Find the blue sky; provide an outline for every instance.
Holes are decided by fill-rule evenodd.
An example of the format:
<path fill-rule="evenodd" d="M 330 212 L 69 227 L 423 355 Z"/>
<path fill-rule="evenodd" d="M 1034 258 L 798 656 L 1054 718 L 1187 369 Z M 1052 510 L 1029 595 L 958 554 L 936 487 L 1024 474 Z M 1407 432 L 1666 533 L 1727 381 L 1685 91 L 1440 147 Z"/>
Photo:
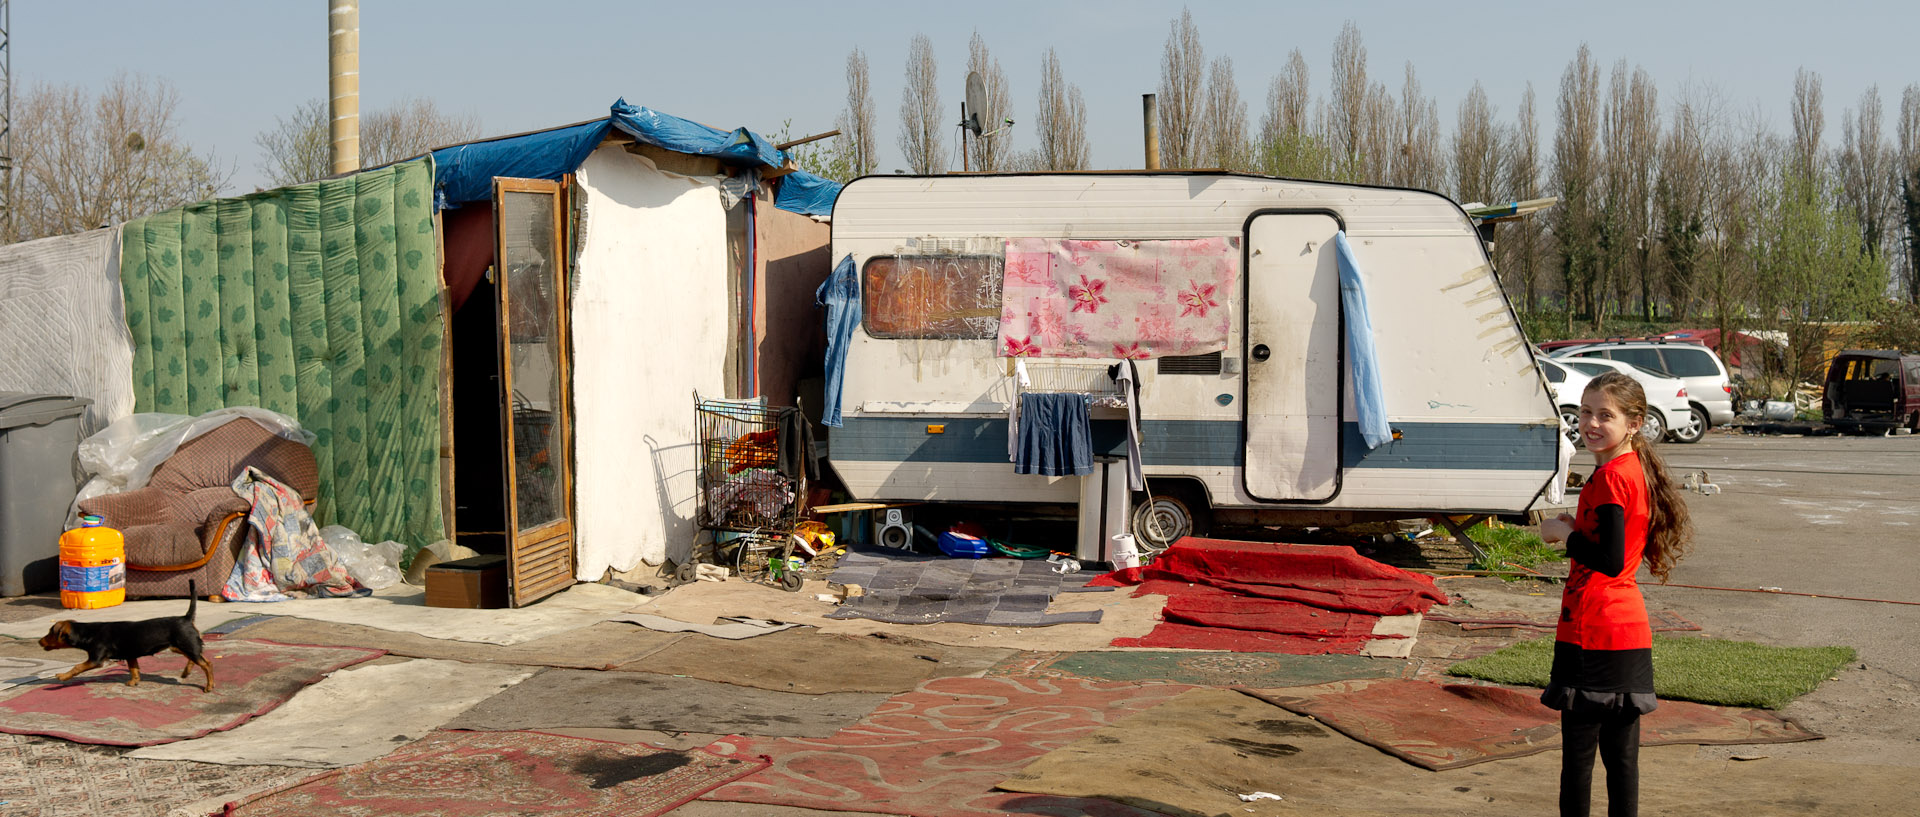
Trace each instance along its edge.
<path fill-rule="evenodd" d="M 361 10 L 362 107 L 366 112 L 411 95 L 433 98 L 444 110 L 475 113 L 488 134 L 506 134 L 602 116 L 615 97 L 726 129 L 743 125 L 771 135 L 790 119 L 795 135 L 828 130 L 844 103 L 844 61 L 852 47 L 867 52 L 885 172 L 903 165 L 895 141 L 904 62 L 910 37 L 925 32 L 936 44 L 944 102 L 957 115 L 970 36 L 978 29 L 1007 73 L 1012 89 L 1015 149 L 1029 148 L 1039 65 L 1047 47 L 1057 48 L 1065 75 L 1086 95 L 1095 167 L 1136 167 L 1141 163 L 1140 94 L 1155 90 L 1162 47 L 1181 2 L 997 2 L 654 3 L 571 0 L 420 2 L 369 0 Z M 1405 64 L 1411 60 L 1450 133 L 1457 104 L 1478 78 L 1503 120 L 1510 118 L 1528 81 L 1537 89 L 1543 146 L 1551 141 L 1553 100 L 1561 73 L 1581 42 L 1589 44 L 1604 70 L 1619 58 L 1647 67 L 1669 105 L 1685 84 L 1713 88 L 1738 112 L 1756 112 L 1783 134 L 1794 73 L 1802 65 L 1823 75 L 1829 146 L 1839 143 L 1841 114 L 1877 83 L 1889 126 L 1897 115 L 1901 88 L 1920 80 L 1920 53 L 1911 44 L 1920 24 L 1920 3 L 1646 2 L 1620 0 L 1606 3 L 1189 3 L 1208 56 L 1230 56 L 1253 124 L 1261 117 L 1267 84 L 1295 46 L 1304 52 L 1317 94 L 1326 94 L 1332 42 L 1347 19 L 1361 27 L 1372 76 L 1398 93 Z M 11 50 L 16 90 L 36 81 L 98 87 L 121 70 L 167 79 L 180 91 L 182 134 L 236 169 L 233 191 L 252 190 L 261 180 L 253 138 L 304 100 L 326 95 L 326 0 L 204 0 L 180 3 L 25 0 L 13 4 Z"/>

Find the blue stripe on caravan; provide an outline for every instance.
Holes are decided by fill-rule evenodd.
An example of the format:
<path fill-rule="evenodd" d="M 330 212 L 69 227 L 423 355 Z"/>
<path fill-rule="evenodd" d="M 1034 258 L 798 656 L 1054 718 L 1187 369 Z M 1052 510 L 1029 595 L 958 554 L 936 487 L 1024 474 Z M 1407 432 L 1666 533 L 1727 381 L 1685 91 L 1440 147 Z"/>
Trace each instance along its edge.
<path fill-rule="evenodd" d="M 1399 422 L 1392 425 L 1404 438 L 1372 450 L 1366 449 L 1355 423 L 1343 423 L 1343 466 L 1349 468 L 1553 470 L 1557 451 L 1554 427 L 1542 424 Z M 843 461 L 986 463 L 1008 463 L 1006 418 L 914 416 L 906 417 L 845 417 L 845 427 L 830 431 L 831 458 Z M 1146 465 L 1236 467 L 1243 465 L 1244 440 L 1240 421 L 1150 420 L 1142 421 L 1142 455 Z M 1092 447 L 1096 454 L 1125 454 L 1124 423 L 1118 420 L 1093 420 L 1091 429 Z M 928 433 L 928 425 L 945 425 L 944 434 Z"/>

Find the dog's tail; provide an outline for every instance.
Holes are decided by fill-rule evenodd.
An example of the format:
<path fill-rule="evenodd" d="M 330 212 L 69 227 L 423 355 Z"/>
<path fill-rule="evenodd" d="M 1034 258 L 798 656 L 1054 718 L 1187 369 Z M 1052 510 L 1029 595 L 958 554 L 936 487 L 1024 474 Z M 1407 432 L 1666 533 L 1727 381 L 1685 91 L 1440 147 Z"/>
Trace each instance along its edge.
<path fill-rule="evenodd" d="M 183 618 L 190 623 L 194 621 L 197 604 L 197 588 L 195 580 L 189 578 L 189 594 L 190 602 L 188 611 L 184 614 Z"/>

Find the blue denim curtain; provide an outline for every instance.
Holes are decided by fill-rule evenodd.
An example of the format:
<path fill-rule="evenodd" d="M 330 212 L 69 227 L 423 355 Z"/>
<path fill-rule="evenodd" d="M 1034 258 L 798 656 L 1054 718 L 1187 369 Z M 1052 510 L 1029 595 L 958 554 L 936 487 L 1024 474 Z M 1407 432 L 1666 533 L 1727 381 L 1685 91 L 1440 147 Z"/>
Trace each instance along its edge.
<path fill-rule="evenodd" d="M 842 396 L 847 349 L 854 329 L 862 320 L 858 275 L 851 254 L 843 258 L 816 292 L 816 306 L 825 307 L 827 344 L 824 364 L 825 376 L 823 424 L 830 427 L 842 427 Z"/>

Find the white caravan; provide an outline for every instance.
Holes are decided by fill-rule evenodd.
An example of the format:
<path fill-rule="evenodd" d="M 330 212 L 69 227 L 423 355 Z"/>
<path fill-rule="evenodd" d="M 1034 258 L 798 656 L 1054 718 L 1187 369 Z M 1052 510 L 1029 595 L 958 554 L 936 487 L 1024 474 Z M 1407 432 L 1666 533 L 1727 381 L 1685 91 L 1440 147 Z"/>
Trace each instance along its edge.
<path fill-rule="evenodd" d="M 828 461 L 855 498 L 867 501 L 1072 504 L 1083 500 L 1083 478 L 1015 474 L 1008 452 L 1009 407 L 1021 390 L 998 340 L 1002 262 L 1011 239 L 1143 240 L 1233 238 L 1241 253 L 1224 352 L 1139 361 L 1142 464 L 1149 490 L 1132 495 L 1132 528 L 1152 548 L 1217 521 L 1277 525 L 1328 525 L 1442 515 L 1524 513 L 1559 470 L 1558 414 L 1473 223 L 1453 200 L 1423 191 L 1214 173 L 1130 172 L 1026 175 L 870 176 L 848 183 L 836 202 L 832 224 L 833 259 L 851 256 L 861 279 L 863 319 L 847 345 L 842 401 L 844 426 L 829 431 Z M 1393 441 L 1369 450 L 1359 433 L 1345 347 L 1335 236 L 1343 228 L 1363 276 Z M 1111 360 L 1028 358 L 1032 389 L 1120 394 L 1106 374 Z M 1125 409 L 1095 406 L 1091 419 L 1095 453 L 1125 457 Z"/>

